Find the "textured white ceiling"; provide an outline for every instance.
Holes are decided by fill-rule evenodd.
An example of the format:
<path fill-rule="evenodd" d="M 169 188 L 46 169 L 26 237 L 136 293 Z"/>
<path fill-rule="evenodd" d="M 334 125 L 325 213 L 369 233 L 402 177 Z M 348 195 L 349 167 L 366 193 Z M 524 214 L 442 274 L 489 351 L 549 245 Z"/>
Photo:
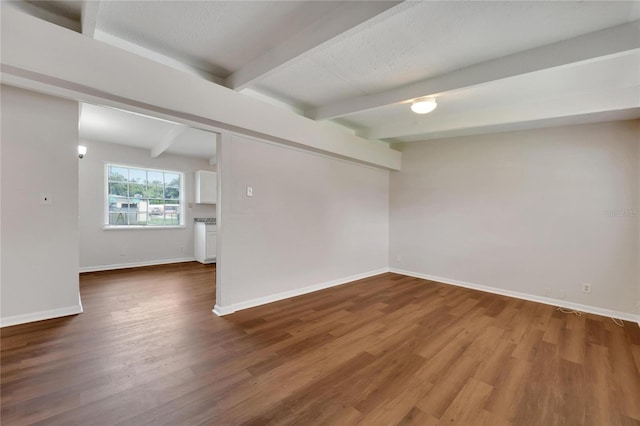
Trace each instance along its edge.
<path fill-rule="evenodd" d="M 28 0 L 25 2 L 50 12 L 55 13 L 70 19 L 79 21 L 81 16 L 82 2 L 75 0 L 57 0 L 53 1 L 49 0 Z"/>
<path fill-rule="evenodd" d="M 101 1 L 93 10 L 96 27 L 95 38 L 184 70 L 205 70 L 205 77 L 281 107 L 285 103 L 293 113 L 330 118 L 368 138 L 392 141 L 410 141 L 494 129 L 516 128 L 531 122 L 553 125 L 607 117 L 635 117 L 640 106 L 639 66 L 637 60 L 640 49 L 640 1 L 408 1 L 373 9 L 371 1 Z M 48 20 L 56 10 L 68 20 L 78 19 L 82 2 L 54 0 L 46 2 L 28 2 L 32 14 L 35 5 L 47 12 L 40 17 Z M 427 116 L 415 116 L 402 101 L 429 94 L 438 94 L 439 107 Z M 425 93 L 413 93 L 415 87 L 445 79 L 472 82 Z M 141 125 L 143 130 L 121 135 L 124 142 L 148 148 L 141 133 L 159 131 Z M 520 69 L 517 64 L 503 67 L 505 56 L 527 51 L 528 68 Z M 553 48 L 574 37 L 582 37 L 572 45 L 584 56 L 564 62 L 575 50 Z M 478 82 L 468 75 L 470 68 L 475 74 L 478 64 L 489 64 Z M 113 127 L 91 137 L 114 140 Z M 240 88 L 232 83 L 234 76 L 250 74 Z M 612 31 L 613 27 L 627 23 L 625 32 Z M 183 151 L 198 155 L 196 147 L 188 148 L 186 142 Z M 401 89 L 409 87 L 412 93 L 397 96 Z M 608 34 L 588 37 L 601 29 Z M 178 149 L 175 143 L 167 152 Z M 629 45 L 627 39 L 637 38 Z"/>
<path fill-rule="evenodd" d="M 217 137 L 215 133 L 193 128 L 188 128 L 182 133 L 181 133 L 165 152 L 169 154 L 173 154 L 204 159 L 211 159 L 215 157 L 216 153 L 216 145 Z"/>
<path fill-rule="evenodd" d="M 89 104 L 83 104 L 81 111 L 79 125 L 79 135 L 81 139 L 120 144 L 142 148 L 151 148 L 176 126 L 172 123 L 141 115 L 129 113 L 121 110 L 97 106 Z"/>
<path fill-rule="evenodd" d="M 168 56 L 172 56 L 196 68 L 224 77 L 248 63 L 264 51 L 272 48 L 310 24 L 321 15 L 328 13 L 343 2 L 301 1 L 102 1 L 100 8 L 97 29 Z"/>
<path fill-rule="evenodd" d="M 313 58 L 306 56 L 255 85 L 255 89 L 266 94 L 270 94 L 287 101 L 293 105 L 304 109 L 358 96 L 368 94 L 356 84 L 337 73 L 325 64 L 317 63 Z"/>
<path fill-rule="evenodd" d="M 216 155 L 216 134 L 207 131 L 185 127 L 175 123 L 121 110 L 83 103 L 79 123 L 79 135 L 81 140 L 86 140 L 130 146 L 151 150 L 156 146 L 162 145 L 167 138 L 171 138 L 171 142 L 164 152 L 179 155 L 206 159 L 210 159 Z"/>
<path fill-rule="evenodd" d="M 372 26 L 362 26 L 361 30 L 346 37 L 338 37 L 321 48 L 308 53 L 300 62 L 270 76 L 256 87 L 298 104 L 317 106 L 350 97 L 357 93 L 374 93 L 429 78 L 471 65 L 631 21 L 638 18 L 638 10 L 632 2 L 537 2 L 523 1 L 491 2 L 409 2 L 403 10 Z M 313 77 L 313 87 L 300 87 L 308 84 L 309 76 Z"/>
<path fill-rule="evenodd" d="M 447 92 L 437 97 L 438 106 L 436 110 L 426 115 L 411 114 L 409 103 L 399 103 L 357 113 L 344 118 L 341 122 L 350 127 L 363 130 L 381 128 L 388 126 L 398 127 L 409 133 L 415 123 L 433 123 L 434 128 L 441 121 L 459 121 L 457 127 L 464 128 L 468 114 L 493 111 L 503 117 L 508 111 L 534 104 L 547 103 L 550 110 L 558 100 L 593 92 L 601 93 L 602 91 L 620 89 L 634 90 L 640 83 L 640 52 L 632 52 L 604 61 L 596 61 L 580 65 L 578 73 L 575 66 L 559 67 L 538 72 L 521 75 L 483 85 Z M 397 130 L 398 137 L 391 137 L 395 141 L 404 141 L 402 130 Z M 640 94 L 636 92 L 640 101 Z M 428 131 L 422 134 L 427 135 Z"/>

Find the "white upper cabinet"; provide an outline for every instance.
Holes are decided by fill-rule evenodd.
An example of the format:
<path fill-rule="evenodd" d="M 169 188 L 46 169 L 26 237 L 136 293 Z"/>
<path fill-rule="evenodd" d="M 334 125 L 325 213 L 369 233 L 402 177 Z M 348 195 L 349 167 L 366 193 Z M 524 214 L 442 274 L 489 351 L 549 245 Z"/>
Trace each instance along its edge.
<path fill-rule="evenodd" d="M 195 171 L 195 202 L 201 204 L 217 204 L 217 173 L 203 170 Z"/>

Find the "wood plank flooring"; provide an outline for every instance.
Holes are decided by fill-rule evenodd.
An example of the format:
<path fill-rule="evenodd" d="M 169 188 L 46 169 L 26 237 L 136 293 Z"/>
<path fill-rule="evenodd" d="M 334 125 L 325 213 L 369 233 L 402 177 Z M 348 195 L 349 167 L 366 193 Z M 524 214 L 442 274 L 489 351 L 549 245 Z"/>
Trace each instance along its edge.
<path fill-rule="evenodd" d="M 219 318 L 211 313 L 215 298 L 215 265 L 181 264 L 81 275 L 81 291 L 85 314 L 1 329 L 1 421 L 3 425 L 110 425 L 114 424 L 309 425 L 640 425 L 640 327 L 630 322 L 619 328 L 608 318 L 591 315 L 575 316 L 556 311 L 553 307 L 426 281 L 390 273 Z"/>

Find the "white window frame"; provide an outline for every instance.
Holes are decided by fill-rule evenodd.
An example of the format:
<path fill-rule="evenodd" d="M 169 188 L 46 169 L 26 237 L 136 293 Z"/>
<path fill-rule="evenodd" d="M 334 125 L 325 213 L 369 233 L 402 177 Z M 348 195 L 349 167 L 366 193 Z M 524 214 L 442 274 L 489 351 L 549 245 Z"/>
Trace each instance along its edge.
<path fill-rule="evenodd" d="M 185 221 L 185 203 L 186 203 L 184 191 L 185 181 L 185 173 L 177 170 L 164 169 L 160 169 L 131 164 L 111 162 L 104 162 L 104 192 L 103 203 L 104 209 L 103 230 L 129 230 L 152 229 L 156 230 L 165 229 L 182 229 L 186 228 Z M 109 224 L 109 217 L 110 198 L 109 189 L 109 166 L 133 169 L 155 172 L 178 174 L 180 177 L 180 195 L 178 200 L 179 204 L 179 224 L 173 225 L 131 225 Z"/>

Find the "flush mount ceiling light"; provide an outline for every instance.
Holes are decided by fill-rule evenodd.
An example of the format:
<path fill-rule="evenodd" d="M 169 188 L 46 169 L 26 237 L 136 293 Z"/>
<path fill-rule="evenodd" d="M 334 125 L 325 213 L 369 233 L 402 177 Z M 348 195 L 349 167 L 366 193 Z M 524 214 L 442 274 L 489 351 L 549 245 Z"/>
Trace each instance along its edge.
<path fill-rule="evenodd" d="M 433 111 L 437 106 L 436 100 L 432 98 L 428 99 L 418 99 L 414 101 L 411 106 L 412 111 L 418 114 L 425 114 Z"/>

